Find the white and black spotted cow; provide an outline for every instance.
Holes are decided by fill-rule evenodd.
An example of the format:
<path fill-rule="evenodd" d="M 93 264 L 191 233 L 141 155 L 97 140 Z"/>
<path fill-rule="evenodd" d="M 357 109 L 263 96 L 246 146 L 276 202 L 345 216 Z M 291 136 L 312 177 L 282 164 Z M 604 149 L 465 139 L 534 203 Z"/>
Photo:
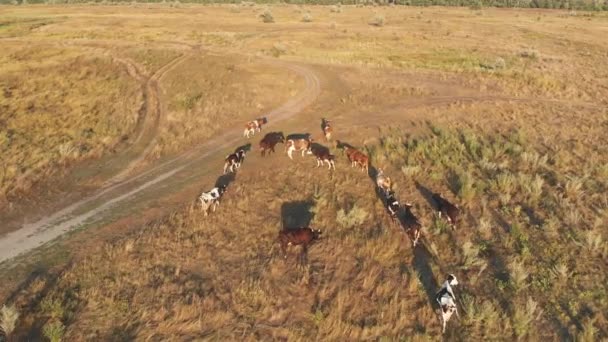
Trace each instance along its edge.
<path fill-rule="evenodd" d="M 215 211 L 216 207 L 219 206 L 221 198 L 226 191 L 227 187 L 225 184 L 220 186 L 216 187 L 209 191 L 203 193 L 199 196 L 199 200 L 201 203 L 201 210 L 205 211 L 205 216 L 207 216 L 210 207 L 212 207 L 212 210 Z"/>
<path fill-rule="evenodd" d="M 230 172 L 235 172 L 241 165 L 245 158 L 245 151 L 241 149 L 237 152 L 231 154 L 226 157 L 225 161 L 224 170 L 224 174 L 226 174 L 230 169 Z"/>
<path fill-rule="evenodd" d="M 386 194 L 386 199 L 385 197 L 387 209 L 388 210 L 390 215 L 393 222 L 396 222 L 397 218 L 397 216 L 401 207 L 401 206 L 395 195 L 394 191 L 389 190 Z"/>
<path fill-rule="evenodd" d="M 456 299 L 452 287 L 459 284 L 456 278 L 453 274 L 449 274 L 446 281 L 445 281 L 440 290 L 436 294 L 435 298 L 440 308 L 440 318 L 442 325 L 442 333 L 445 332 L 447 322 L 449 321 L 454 312 L 459 317 L 456 304 Z"/>

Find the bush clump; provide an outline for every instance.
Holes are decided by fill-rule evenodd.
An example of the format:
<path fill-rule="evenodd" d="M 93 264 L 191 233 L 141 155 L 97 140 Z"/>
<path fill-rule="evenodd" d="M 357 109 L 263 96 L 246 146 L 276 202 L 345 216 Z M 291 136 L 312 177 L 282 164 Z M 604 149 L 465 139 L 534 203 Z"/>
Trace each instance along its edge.
<path fill-rule="evenodd" d="M 369 23 L 370 25 L 379 27 L 384 26 L 385 22 L 385 17 L 381 14 L 375 14 L 371 19 Z"/>
<path fill-rule="evenodd" d="M 313 20 L 313 18 L 311 14 L 309 13 L 305 13 L 302 17 L 302 22 L 312 22 Z"/>
<path fill-rule="evenodd" d="M 265 9 L 259 16 L 261 17 L 263 22 L 266 23 L 274 23 L 274 18 L 270 9 Z"/>

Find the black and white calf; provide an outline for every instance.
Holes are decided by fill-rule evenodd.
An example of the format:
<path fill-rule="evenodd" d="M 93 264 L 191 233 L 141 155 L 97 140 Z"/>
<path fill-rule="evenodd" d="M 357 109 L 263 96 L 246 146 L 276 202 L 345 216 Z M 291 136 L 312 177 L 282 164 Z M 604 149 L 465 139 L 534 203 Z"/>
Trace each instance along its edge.
<path fill-rule="evenodd" d="M 395 195 L 394 191 L 388 191 L 386 194 L 386 199 L 385 197 L 387 209 L 388 210 L 390 215 L 393 222 L 397 222 L 397 216 L 401 207 L 401 206 Z"/>
<path fill-rule="evenodd" d="M 210 207 L 212 207 L 212 210 L 215 211 L 216 207 L 219 206 L 221 198 L 226 191 L 227 187 L 225 184 L 220 186 L 216 187 L 211 190 L 207 192 L 203 192 L 199 197 L 199 201 L 201 202 L 201 210 L 205 211 L 205 216 L 207 216 Z"/>
<path fill-rule="evenodd" d="M 435 298 L 440 308 L 440 318 L 442 325 L 442 333 L 445 332 L 447 322 L 449 321 L 454 312 L 459 317 L 456 304 L 456 299 L 452 287 L 459 284 L 456 278 L 453 274 L 449 274 L 446 281 L 445 281 L 440 290 L 436 294 Z"/>
<path fill-rule="evenodd" d="M 241 149 L 237 152 L 231 154 L 226 157 L 225 161 L 224 170 L 224 174 L 226 174 L 230 169 L 230 172 L 235 172 L 241 165 L 245 158 L 245 151 Z"/>

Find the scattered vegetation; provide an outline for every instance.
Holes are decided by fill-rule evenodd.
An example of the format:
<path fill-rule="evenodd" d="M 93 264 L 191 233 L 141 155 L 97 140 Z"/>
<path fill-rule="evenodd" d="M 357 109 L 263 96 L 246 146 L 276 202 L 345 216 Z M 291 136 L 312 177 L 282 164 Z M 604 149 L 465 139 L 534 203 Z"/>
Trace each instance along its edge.
<path fill-rule="evenodd" d="M 456 290 L 464 308 L 463 320 L 447 333 L 457 339 L 508 336 L 519 339 L 533 339 L 564 334 L 545 327 L 553 320 L 568 324 L 562 303 L 569 303 L 584 323 L 599 317 L 596 313 L 578 311 L 583 302 L 604 311 L 605 303 L 588 299 L 603 297 L 602 273 L 593 268 L 607 250 L 601 244 L 604 232 L 599 229 L 575 242 L 567 225 L 557 226 L 558 234 L 547 234 L 543 220 L 550 216 L 567 220 L 561 207 L 575 204 L 545 197 L 533 203 L 519 176 L 540 177 L 544 194 L 560 194 L 561 185 L 550 180 L 563 174 L 550 164 L 530 162 L 544 158 L 522 132 L 514 131 L 487 136 L 469 130 L 430 126 L 428 135 L 405 138 L 396 129 L 382 138 L 381 143 L 368 148 L 387 163 L 387 169 L 397 169 L 405 162 L 420 167 L 420 172 L 389 173 L 399 185 L 398 194 L 415 204 L 414 212 L 422 219 L 428 251 L 435 257 L 420 261 L 418 252 L 413 252 L 405 234 L 392 223 L 373 189 L 373 181 L 347 167 L 326 180 L 305 168 L 295 167 L 286 172 L 277 172 L 272 179 L 260 178 L 257 171 L 240 172 L 229 193 L 257 195 L 254 202 L 247 195 L 227 196 L 222 207 L 237 208 L 249 214 L 241 220 L 221 210 L 205 219 L 196 209 L 185 209 L 121 241 L 110 243 L 66 271 L 57 286 L 42 300 L 41 310 L 53 323 L 71 316 L 75 306 L 80 310 L 65 328 L 66 340 L 95 335 L 104 340 L 113 324 L 94 317 L 108 317 L 137 326 L 137 317 L 152 317 L 155 328 L 137 329 L 130 332 L 139 338 L 170 336 L 176 329 L 191 336 L 235 336 L 242 320 L 254 322 L 245 333 L 295 338 L 292 326 L 306 327 L 297 336 L 325 339 L 349 336 L 356 339 L 372 334 L 398 338 L 424 327 L 427 338 L 438 335 L 440 328 L 433 313 L 432 296 L 447 269 L 459 275 L 463 285 Z M 308 263 L 300 267 L 279 255 L 275 237 L 281 227 L 283 203 L 302 203 L 313 199 L 311 226 L 323 229 L 325 235 L 308 250 Z M 454 192 L 460 203 L 468 199 L 463 221 L 455 232 L 424 198 L 426 191 L 446 191 L 450 186 L 450 171 L 454 171 Z M 52 298 L 65 298 L 68 289 L 77 289 L 74 298 L 87 298 L 86 302 L 66 306 Z M 573 327 L 573 336 L 599 336 L 593 323 L 586 323 L 583 330 Z M 291 293 L 306 284 L 309 293 L 294 304 Z M 583 184 L 579 190 L 579 206 L 594 193 Z M 594 215 L 580 206 L 580 222 L 588 222 Z M 260 328 L 281 321 L 286 330 Z M 541 172 L 530 165 L 542 165 L 552 170 Z M 487 162 L 511 167 L 487 168 Z M 510 193 L 509 200 L 499 198 L 498 193 Z M 256 234 L 247 233 L 245 227 L 255 227 Z M 417 322 L 406 318 L 416 311 Z M 366 322 L 363 328 L 352 320 Z M 474 196 L 465 195 L 472 188 Z"/>
<path fill-rule="evenodd" d="M 378 14 L 374 14 L 372 18 L 370 19 L 369 23 L 370 25 L 379 27 L 384 26 L 385 22 L 385 18 L 384 15 L 380 14 L 376 13 Z"/>
<path fill-rule="evenodd" d="M 14 306 L 9 306 L 3 305 L 0 311 L 0 338 L 4 337 L 6 339 L 10 338 L 10 336 L 14 330 L 16 326 L 17 321 L 19 317 L 19 313 Z"/>
<path fill-rule="evenodd" d="M 133 131 L 138 118 L 138 109 L 142 99 L 137 83 L 120 64 L 114 63 L 108 58 L 97 54 L 85 55 L 73 49 L 50 49 L 40 50 L 34 47 L 17 48 L 9 46 L 0 53 L 3 67 L 0 72 L 0 151 L 2 161 L 0 165 L 0 208 L 7 201 L 29 191 L 36 182 L 47 179 L 64 167 L 81 160 L 97 157 L 110 152 Z"/>
<path fill-rule="evenodd" d="M 453 16 L 472 15 L 455 26 L 450 13 L 428 20 L 430 9 L 401 9 L 402 17 L 386 13 L 392 27 L 404 22 L 409 31 L 369 29 L 367 34 L 356 34 L 369 15 L 369 9 L 351 8 L 339 17 L 323 10 L 312 11 L 320 22 L 324 15 L 340 21 L 340 30 L 331 30 L 331 44 L 308 31 L 288 39 L 275 32 L 254 33 L 204 32 L 208 24 L 218 31 L 226 28 L 214 18 L 182 33 L 168 22 L 162 31 L 149 28 L 149 40 L 209 41 L 211 46 L 269 55 L 292 55 L 302 60 L 350 65 L 353 71 L 335 76 L 351 90 L 330 100 L 336 116 L 348 113 L 388 115 L 399 109 L 398 117 L 392 130 L 349 130 L 346 116 L 335 131 L 353 144 L 365 143 L 374 165 L 381 164 L 392 178 L 400 201 L 411 203 L 423 226 L 423 244 L 416 251 L 399 226 L 392 223 L 373 189 L 373 181 L 360 172 L 350 169 L 340 152 L 331 147 L 338 160 L 336 173 L 313 169 L 310 157 L 283 166 L 280 155 L 266 159 L 273 176 L 246 162 L 217 213 L 204 220 L 199 211 L 188 206 L 90 252 L 89 256 L 75 259 L 48 288 L 33 283 L 15 296 L 16 307 L 25 308 L 14 336 L 20 338 L 37 329 L 49 339 L 82 340 L 161 340 L 183 336 L 194 339 L 238 340 L 247 335 L 262 339 L 309 340 L 434 340 L 440 335 L 432 295 L 448 271 L 457 274 L 463 285 L 456 289 L 463 319 L 450 321 L 446 340 L 601 340 L 606 338 L 605 257 L 608 164 L 604 131 L 607 117 L 598 106 L 603 105 L 603 68 L 584 69 L 604 59 L 602 47 L 589 34 L 555 40 L 540 33 L 563 27 L 557 14 L 537 25 L 536 18 L 520 10 L 514 18 L 516 30 L 504 26 L 504 18 L 488 9 L 481 19 L 465 10 Z M 296 78 L 271 69 L 237 57 L 206 55 L 188 60 L 161 79 L 167 113 L 161 126 L 155 156 L 179 150 L 215 135 L 225 125 L 237 125 L 287 99 L 297 90 Z M 279 255 L 276 240 L 284 204 L 315 199 L 310 226 L 323 229 L 325 235 L 309 249 L 306 264 Z M 427 193 L 442 192 L 463 209 L 463 219 L 455 230 L 435 213 Z M 61 156 L 71 156 L 80 146 L 65 139 L 53 148 Z M 250 5 L 243 5 L 239 14 L 224 8 L 205 7 L 206 12 L 246 16 L 252 21 Z M 393 71 L 407 68 L 407 79 L 426 86 L 399 85 Z M 93 34 L 69 31 L 59 24 L 49 31 L 60 37 Z M 276 16 L 299 20 L 290 7 L 276 6 Z M 520 54 L 522 48 L 511 41 L 530 43 L 541 52 Z M 94 32 L 104 38 L 138 30 L 99 31 Z M 415 108 L 400 105 L 408 95 L 417 99 Z M 521 103 L 505 105 L 499 98 L 519 97 Z M 568 17 L 594 24 L 600 17 Z M 104 81 L 95 71 L 81 77 Z M 495 43 L 478 50 L 482 37 Z M 150 57 L 149 70 L 162 63 Z M 27 92 L 32 93 L 49 86 L 43 83 Z M 453 92 L 441 92 L 458 84 L 464 84 Z M 483 104 L 473 98 L 479 94 L 486 96 Z M 369 120 L 355 123 L 367 129 Z M 267 89 L 273 96 L 263 95 L 259 89 Z M 300 251 L 290 247 L 290 256 Z"/>
<path fill-rule="evenodd" d="M 275 21 L 272 13 L 270 9 L 266 8 L 268 9 L 264 9 L 262 13 L 259 14 L 259 16 L 265 24 L 266 23 L 274 23 L 274 21 Z"/>
<path fill-rule="evenodd" d="M 313 20 L 313 19 L 312 15 L 308 12 L 306 13 L 304 13 L 302 17 L 302 22 L 312 22 Z"/>

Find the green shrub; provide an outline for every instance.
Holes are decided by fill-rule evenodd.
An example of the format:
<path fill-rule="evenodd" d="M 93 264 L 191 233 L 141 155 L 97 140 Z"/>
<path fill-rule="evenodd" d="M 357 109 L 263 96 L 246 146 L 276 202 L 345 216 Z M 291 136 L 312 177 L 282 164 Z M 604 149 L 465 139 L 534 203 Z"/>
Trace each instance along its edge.
<path fill-rule="evenodd" d="M 49 322 L 44 325 L 43 330 L 43 335 L 51 341 L 49 342 L 61 342 L 63 338 L 65 331 L 65 326 L 59 321 L 52 321 L 54 322 Z"/>
<path fill-rule="evenodd" d="M 16 323 L 19 317 L 19 313 L 14 306 L 9 306 L 3 305 L 2 309 L 0 309 L 0 331 L 5 333 L 7 337 L 13 332 L 16 325 Z"/>
<path fill-rule="evenodd" d="M 538 307 L 538 303 L 533 300 L 532 298 L 528 298 L 527 302 L 525 306 L 519 305 L 515 305 L 513 320 L 513 327 L 515 334 L 518 339 L 522 339 L 527 335 L 530 330 L 532 323 L 538 319 L 543 312 Z"/>
<path fill-rule="evenodd" d="M 369 23 L 370 25 L 380 27 L 385 25 L 385 17 L 381 14 L 375 14 L 371 19 Z"/>
<path fill-rule="evenodd" d="M 302 22 L 312 22 L 313 20 L 313 18 L 311 14 L 309 13 L 305 13 L 302 17 Z"/>
<path fill-rule="evenodd" d="M 270 9 L 266 9 L 258 16 L 261 17 L 263 22 L 266 23 L 274 23 L 274 18 Z"/>
<path fill-rule="evenodd" d="M 336 219 L 337 223 L 346 228 L 352 228 L 356 226 L 360 225 L 365 221 L 369 214 L 363 209 L 355 205 L 351 210 L 347 212 L 343 209 L 341 209 L 338 211 Z"/>

